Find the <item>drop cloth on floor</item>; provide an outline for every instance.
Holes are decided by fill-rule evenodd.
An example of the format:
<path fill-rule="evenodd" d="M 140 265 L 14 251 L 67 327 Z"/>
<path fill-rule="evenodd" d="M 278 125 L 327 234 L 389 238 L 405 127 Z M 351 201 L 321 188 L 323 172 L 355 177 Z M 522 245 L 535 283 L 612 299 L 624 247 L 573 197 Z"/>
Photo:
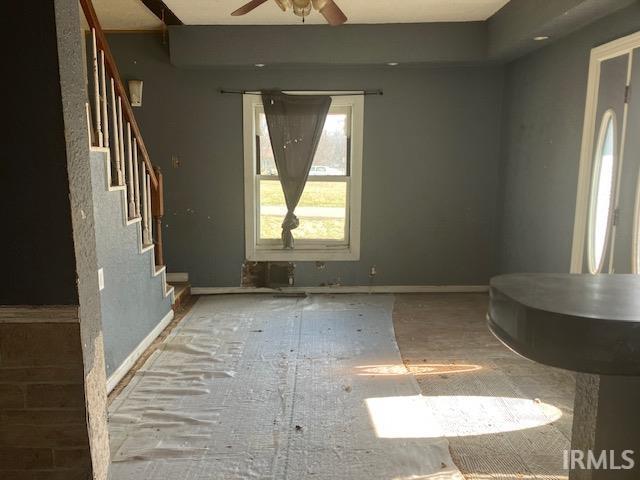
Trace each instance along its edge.
<path fill-rule="evenodd" d="M 110 406 L 110 422 L 113 480 L 298 479 L 462 479 L 449 454 L 448 443 L 441 435 L 441 429 L 422 396 L 413 376 L 403 371 L 392 323 L 393 296 L 387 295 L 316 295 L 304 299 L 276 298 L 266 295 L 204 296 Z M 399 365 L 390 375 L 377 366 Z"/>

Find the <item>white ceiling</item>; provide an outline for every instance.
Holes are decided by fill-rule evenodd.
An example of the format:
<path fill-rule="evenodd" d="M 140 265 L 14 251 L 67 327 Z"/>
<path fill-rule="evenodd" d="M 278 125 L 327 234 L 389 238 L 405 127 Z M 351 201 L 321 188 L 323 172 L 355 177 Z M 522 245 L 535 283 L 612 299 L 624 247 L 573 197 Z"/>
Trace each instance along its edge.
<path fill-rule="evenodd" d="M 350 24 L 375 23 L 407 23 L 481 21 L 487 19 L 508 2 L 508 0 L 335 0 L 349 18 Z M 164 0 L 165 4 L 187 25 L 232 24 L 258 25 L 298 24 L 302 21 L 290 11 L 285 13 L 278 8 L 274 1 L 270 0 L 247 15 L 239 17 L 230 17 L 231 12 L 248 2 L 248 0 Z M 92 0 L 104 30 L 140 30 L 159 29 L 162 23 L 138 0 Z M 315 11 L 306 19 L 307 23 L 325 24 L 323 17 Z"/>
<path fill-rule="evenodd" d="M 101 25 L 104 30 L 157 30 L 162 28 L 162 22 L 139 0 L 93 0 L 95 10 Z"/>
<path fill-rule="evenodd" d="M 335 0 L 349 18 L 349 23 L 412 23 L 485 20 L 507 3 L 508 0 Z M 302 21 L 290 11 L 285 13 L 281 11 L 273 0 L 269 1 L 245 16 L 239 17 L 230 17 L 231 12 L 248 2 L 248 0 L 164 0 L 166 5 L 186 24 L 298 24 Z M 323 17 L 314 11 L 306 21 L 310 23 L 325 23 Z"/>

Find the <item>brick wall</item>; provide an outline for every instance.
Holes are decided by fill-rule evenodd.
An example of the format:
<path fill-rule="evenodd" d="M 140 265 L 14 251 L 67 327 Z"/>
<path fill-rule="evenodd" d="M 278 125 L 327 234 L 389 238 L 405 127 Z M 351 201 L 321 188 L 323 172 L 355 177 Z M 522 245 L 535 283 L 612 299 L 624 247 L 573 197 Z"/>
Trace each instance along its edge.
<path fill-rule="evenodd" d="M 83 362 L 78 319 L 39 318 L 32 324 L 24 313 L 11 318 L 4 312 L 0 317 L 0 480 L 86 480 L 91 478 L 91 472 L 85 404 Z"/>

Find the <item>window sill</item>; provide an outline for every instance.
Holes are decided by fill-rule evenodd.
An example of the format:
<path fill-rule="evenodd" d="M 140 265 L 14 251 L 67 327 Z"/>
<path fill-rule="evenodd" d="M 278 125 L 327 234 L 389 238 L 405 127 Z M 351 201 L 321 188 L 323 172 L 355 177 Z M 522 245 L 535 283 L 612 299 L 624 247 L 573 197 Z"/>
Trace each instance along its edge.
<path fill-rule="evenodd" d="M 299 249 L 287 250 L 280 248 L 259 248 L 247 253 L 247 260 L 252 261 L 283 261 L 287 262 L 294 261 L 356 261 L 360 260 L 360 256 L 359 252 L 352 248 L 334 249 Z"/>

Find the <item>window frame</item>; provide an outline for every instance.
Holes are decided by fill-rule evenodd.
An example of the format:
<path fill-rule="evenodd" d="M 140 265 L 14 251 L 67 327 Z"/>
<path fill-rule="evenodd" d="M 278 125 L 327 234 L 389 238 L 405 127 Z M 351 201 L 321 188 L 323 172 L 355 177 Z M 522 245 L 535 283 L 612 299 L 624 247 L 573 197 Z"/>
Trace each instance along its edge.
<path fill-rule="evenodd" d="M 260 240 L 259 197 L 260 180 L 279 180 L 276 175 L 257 175 L 256 130 L 256 112 L 262 108 L 262 97 L 252 92 L 243 95 L 244 180 L 245 198 L 245 254 L 248 261 L 356 261 L 360 259 L 360 237 L 364 106 L 364 97 L 361 92 L 315 92 L 311 91 L 301 92 L 284 92 L 284 93 L 305 95 L 320 94 L 332 95 L 332 108 L 349 107 L 351 111 L 351 125 L 350 164 L 347 170 L 347 175 L 311 175 L 309 181 L 346 181 L 347 191 L 347 199 L 345 225 L 346 240 L 296 240 L 294 249 L 283 249 L 280 240 L 272 241 Z"/>

